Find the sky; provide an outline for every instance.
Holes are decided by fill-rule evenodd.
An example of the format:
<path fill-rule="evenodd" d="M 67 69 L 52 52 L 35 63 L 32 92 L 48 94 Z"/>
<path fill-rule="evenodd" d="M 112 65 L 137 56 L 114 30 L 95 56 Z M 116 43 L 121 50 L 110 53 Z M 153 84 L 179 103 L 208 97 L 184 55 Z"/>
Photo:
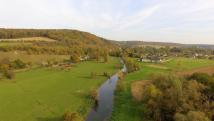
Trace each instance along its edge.
<path fill-rule="evenodd" d="M 172 42 L 188 44 L 214 44 L 214 0 L 0 0 L 0 28 L 17 28 L 62 29 L 75 29 L 89 32 L 108 39 L 123 41 L 124 40 L 134 40 L 168 42 Z"/>

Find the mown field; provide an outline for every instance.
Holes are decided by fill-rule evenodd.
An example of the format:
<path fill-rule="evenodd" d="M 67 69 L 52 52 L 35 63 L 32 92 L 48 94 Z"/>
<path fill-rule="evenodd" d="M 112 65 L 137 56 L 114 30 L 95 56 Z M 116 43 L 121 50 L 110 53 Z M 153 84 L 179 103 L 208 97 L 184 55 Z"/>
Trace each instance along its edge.
<path fill-rule="evenodd" d="M 92 89 L 96 88 L 106 80 L 106 77 L 102 76 L 105 71 L 112 74 L 118 71 L 114 66 L 119 64 L 119 58 L 110 58 L 110 61 L 107 63 L 85 62 L 78 64 L 69 71 L 56 70 L 48 68 L 33 69 L 29 71 L 17 73 L 13 80 L 4 80 L 0 81 L 0 101 L 1 105 L 0 112 L 0 116 L 2 121 L 57 121 L 61 120 L 63 114 L 67 111 L 78 112 L 82 115 L 85 116 L 92 105 L 90 100 L 87 96 Z M 91 72 L 96 72 L 98 75 L 95 80 L 91 78 Z"/>
<path fill-rule="evenodd" d="M 11 46 L 18 46 L 16 45 L 20 46 L 27 45 L 32 45 L 32 43 L 28 42 L 21 43 L 19 42 L 0 42 L 0 47 Z"/>
<path fill-rule="evenodd" d="M 113 112 L 112 117 L 112 121 L 139 121 L 143 120 L 144 121 L 143 116 L 144 109 L 143 104 L 140 104 L 134 101 L 132 97 L 131 90 L 131 86 L 132 82 L 144 80 L 148 80 L 151 78 L 152 74 L 159 74 L 157 73 L 165 74 L 169 74 L 185 73 L 186 71 L 203 70 L 203 68 L 213 68 L 213 74 L 214 72 L 214 61 L 205 59 L 200 59 L 180 58 L 173 58 L 168 62 L 160 64 L 149 63 L 137 62 L 140 64 L 141 68 L 140 70 L 132 73 L 127 74 L 123 82 L 124 90 L 122 91 L 117 91 L 115 95 L 115 100 Z"/>
<path fill-rule="evenodd" d="M 0 61 L 4 59 L 10 59 L 8 60 L 13 61 L 19 59 L 26 63 L 30 62 L 34 64 L 40 64 L 44 62 L 51 61 L 62 61 L 68 59 L 69 59 L 70 56 L 68 55 L 50 55 L 46 54 L 32 55 L 34 54 L 30 55 L 26 54 L 26 52 L 15 51 L 13 52 L 0 52 L 1 57 L 0 60 Z"/>
<path fill-rule="evenodd" d="M 9 46 L 20 46 L 29 45 L 33 45 L 34 42 L 56 42 L 56 40 L 44 37 L 28 37 L 24 38 L 10 39 L 0 39 L 0 47 Z"/>
<path fill-rule="evenodd" d="M 40 41 L 38 42 L 42 41 L 51 42 L 55 42 L 56 40 L 44 37 L 24 37 L 26 38 L 22 38 L 10 39 L 0 39 L 0 41 L 4 41 L 1 43 L 6 42 L 36 42 Z"/>

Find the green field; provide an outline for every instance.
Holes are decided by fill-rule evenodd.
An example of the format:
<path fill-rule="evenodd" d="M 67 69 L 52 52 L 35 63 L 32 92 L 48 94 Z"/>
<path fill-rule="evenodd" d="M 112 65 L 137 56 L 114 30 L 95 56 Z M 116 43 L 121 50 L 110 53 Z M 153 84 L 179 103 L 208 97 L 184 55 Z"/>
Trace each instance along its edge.
<path fill-rule="evenodd" d="M 0 52 L 1 57 L 0 60 L 1 61 L 2 59 L 6 59 L 4 58 L 11 60 L 9 61 L 13 61 L 17 59 L 23 60 L 22 61 L 27 63 L 30 62 L 34 64 L 40 64 L 44 62 L 51 61 L 62 61 L 67 59 L 68 60 L 70 56 L 68 55 L 50 55 L 46 54 L 34 55 L 29 55 L 24 52 L 15 51 L 13 52 Z"/>
<path fill-rule="evenodd" d="M 9 39 L 0 39 L 0 47 L 15 46 L 20 46 L 33 45 L 34 42 L 56 42 L 56 40 L 44 37 L 28 37 L 26 38 Z"/>
<path fill-rule="evenodd" d="M 109 63 L 84 62 L 80 64 L 78 64 L 69 71 L 63 71 L 55 70 L 47 68 L 36 69 L 24 72 L 17 73 L 14 80 L 4 80 L 0 81 L 0 101 L 1 105 L 0 112 L 0 116 L 2 121 L 59 121 L 64 113 L 67 111 L 80 112 L 84 116 L 86 115 L 92 104 L 87 96 L 92 89 L 96 88 L 106 80 L 106 77 L 102 76 L 103 72 L 107 72 L 112 74 L 119 70 L 115 69 L 115 64 L 119 64 L 118 58 L 110 58 Z M 96 72 L 99 76 L 95 79 L 91 79 L 91 72 Z"/>
<path fill-rule="evenodd" d="M 166 74 L 173 73 L 178 71 L 182 71 L 194 69 L 204 67 L 210 66 L 214 66 L 214 61 L 205 59 L 198 59 L 180 58 L 173 58 L 169 61 L 170 62 L 154 64 L 156 63 L 146 63 L 138 62 L 142 69 L 133 73 L 127 74 L 124 80 L 124 91 L 122 91 L 116 92 L 115 98 L 114 111 L 113 109 L 112 121 L 142 121 L 140 120 L 147 121 L 143 119 L 143 112 L 144 110 L 143 105 L 133 101 L 131 93 L 131 86 L 130 88 L 131 83 L 135 81 L 146 80 L 150 79 L 152 75 L 150 74 L 159 74 L 157 73 Z"/>
<path fill-rule="evenodd" d="M 14 46 L 18 46 L 16 45 L 20 46 L 27 45 L 32 45 L 32 43 L 28 43 L 24 42 L 26 43 L 14 42 L 0 42 L 0 47 Z"/>
<path fill-rule="evenodd" d="M 37 42 L 40 41 L 38 42 L 42 41 L 51 42 L 55 42 L 56 40 L 45 37 L 25 37 L 27 38 L 23 38 L 11 39 L 0 39 L 0 41 L 7 42 Z"/>

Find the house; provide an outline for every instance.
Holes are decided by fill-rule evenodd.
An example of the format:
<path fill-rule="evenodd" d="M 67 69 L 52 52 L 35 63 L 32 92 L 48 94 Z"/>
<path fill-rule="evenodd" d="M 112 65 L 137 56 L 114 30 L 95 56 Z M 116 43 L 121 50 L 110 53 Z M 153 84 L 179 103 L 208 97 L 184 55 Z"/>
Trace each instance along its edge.
<path fill-rule="evenodd" d="M 208 55 L 201 54 L 199 53 L 195 53 L 193 57 L 194 58 L 203 59 L 208 58 Z"/>
<path fill-rule="evenodd" d="M 162 62 L 162 58 L 157 56 L 153 56 L 151 59 L 151 62 L 155 63 Z"/>
<path fill-rule="evenodd" d="M 163 62 L 163 59 L 164 57 L 154 55 L 152 56 L 142 57 L 138 59 L 138 61 L 143 62 L 147 62 L 158 63 Z"/>
<path fill-rule="evenodd" d="M 159 56 L 151 56 L 150 59 L 150 61 L 154 63 L 163 62 L 163 59 Z"/>
<path fill-rule="evenodd" d="M 85 61 L 90 59 L 89 55 L 85 55 L 87 56 L 82 56 L 80 57 L 80 61 Z"/>
<path fill-rule="evenodd" d="M 138 61 L 141 62 L 150 62 L 150 60 L 146 58 L 139 58 Z"/>

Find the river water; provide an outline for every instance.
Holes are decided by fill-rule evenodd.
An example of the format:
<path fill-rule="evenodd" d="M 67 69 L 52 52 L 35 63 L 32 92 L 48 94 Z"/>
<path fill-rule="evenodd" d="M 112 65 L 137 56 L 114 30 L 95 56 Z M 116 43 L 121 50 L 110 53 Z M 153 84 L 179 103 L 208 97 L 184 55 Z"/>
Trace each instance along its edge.
<path fill-rule="evenodd" d="M 98 99 L 98 104 L 92 108 L 88 115 L 86 119 L 86 121 L 107 121 L 111 116 L 111 114 L 113 109 L 114 95 L 114 91 L 115 91 L 118 79 L 118 74 L 115 74 L 103 84 L 100 86 L 98 94 L 99 94 Z M 124 72 L 126 72 L 126 69 L 125 64 L 122 70 Z"/>

